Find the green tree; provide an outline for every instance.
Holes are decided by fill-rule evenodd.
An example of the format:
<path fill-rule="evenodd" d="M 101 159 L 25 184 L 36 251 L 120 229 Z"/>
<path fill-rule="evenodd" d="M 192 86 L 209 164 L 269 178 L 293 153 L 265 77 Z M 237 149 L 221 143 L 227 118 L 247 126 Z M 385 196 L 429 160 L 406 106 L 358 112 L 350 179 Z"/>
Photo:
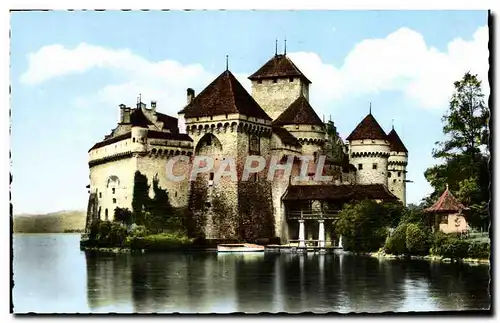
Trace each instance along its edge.
<path fill-rule="evenodd" d="M 114 221 L 128 225 L 132 224 L 132 212 L 126 208 L 122 208 L 116 207 L 114 211 Z"/>
<path fill-rule="evenodd" d="M 157 175 L 154 176 L 152 185 L 153 187 L 154 197 L 149 202 L 147 206 L 146 219 L 146 227 L 153 232 L 160 232 L 167 229 L 178 230 L 181 224 L 176 213 L 170 203 L 167 190 L 161 188 L 159 184 L 159 180 Z"/>
<path fill-rule="evenodd" d="M 338 235 L 342 235 L 345 249 L 350 251 L 359 252 L 370 252 L 375 251 L 383 246 L 388 232 L 387 227 L 391 224 L 390 213 L 383 205 L 371 200 L 366 200 L 349 204 L 345 204 L 343 208 L 339 214 L 339 218 L 335 226 L 335 230 Z"/>
<path fill-rule="evenodd" d="M 484 95 L 481 90 L 481 81 L 468 71 L 461 80 L 454 83 L 455 90 L 450 101 L 449 109 L 442 119 L 443 123 L 443 131 L 447 139 L 436 143 L 437 148 L 433 150 L 433 157 L 442 159 L 445 163 L 428 168 L 424 174 L 426 178 L 433 187 L 435 191 L 423 201 L 428 206 L 436 200 L 448 184 L 451 191 L 467 206 L 472 207 L 467 218 L 471 226 L 480 227 L 487 226 L 489 219 L 486 204 L 489 200 L 489 190 L 490 176 L 488 167 L 489 157 L 489 130 L 488 126 L 489 116 L 489 111 L 484 102 Z"/>
<path fill-rule="evenodd" d="M 488 144 L 488 129 L 489 111 L 484 102 L 484 95 L 481 89 L 481 82 L 476 76 L 467 71 L 461 80 L 454 83 L 455 90 L 451 98 L 449 111 L 444 115 L 442 120 L 444 124 L 443 130 L 444 134 L 450 136 L 447 140 L 442 142 L 438 142 L 438 148 L 433 151 L 433 156 L 437 158 L 448 158 L 460 155 L 467 155 L 472 157 L 471 160 L 475 160 L 474 156 L 480 153 L 482 148 L 486 148 Z"/>
<path fill-rule="evenodd" d="M 407 225 L 406 234 L 406 248 L 410 254 L 415 255 L 423 255 L 427 254 L 430 248 L 429 236 L 430 236 L 429 232 L 424 231 L 420 226 L 414 223 L 412 223 Z"/>
<path fill-rule="evenodd" d="M 144 216 L 144 211 L 148 208 L 150 200 L 149 195 L 149 191 L 150 187 L 148 183 L 147 177 L 138 171 L 136 171 L 134 175 L 134 183 L 132 204 L 132 208 L 133 222 L 139 225 L 143 225 L 145 221 Z"/>
<path fill-rule="evenodd" d="M 408 224 L 402 223 L 393 231 L 391 235 L 387 240 L 384 247 L 385 251 L 390 254 L 397 255 L 407 254 L 408 252 L 406 245 L 406 233 Z"/>

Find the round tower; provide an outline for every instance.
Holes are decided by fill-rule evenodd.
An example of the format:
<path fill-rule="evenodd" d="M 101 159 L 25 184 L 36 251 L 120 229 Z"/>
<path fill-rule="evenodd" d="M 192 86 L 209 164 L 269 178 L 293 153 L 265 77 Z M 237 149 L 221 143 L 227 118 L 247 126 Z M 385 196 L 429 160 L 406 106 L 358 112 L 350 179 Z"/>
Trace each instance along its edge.
<path fill-rule="evenodd" d="M 384 131 L 370 112 L 358 125 L 350 135 L 346 139 L 349 143 L 349 151 L 350 163 L 356 167 L 356 184 L 383 184 L 388 187 L 388 177 L 387 173 L 388 167 L 388 160 L 390 153 L 390 144 Z"/>
<path fill-rule="evenodd" d="M 147 152 L 147 139 L 148 125 L 151 123 L 144 114 L 142 108 L 133 109 L 135 110 L 131 114 L 131 122 L 132 126 L 131 130 L 132 144 L 132 152 Z"/>
<path fill-rule="evenodd" d="M 406 204 L 406 175 L 407 171 L 406 169 L 408 162 L 408 152 L 397 133 L 393 128 L 387 136 L 390 143 L 390 155 L 388 161 L 388 187 L 391 193 L 398 197 L 405 206 Z"/>

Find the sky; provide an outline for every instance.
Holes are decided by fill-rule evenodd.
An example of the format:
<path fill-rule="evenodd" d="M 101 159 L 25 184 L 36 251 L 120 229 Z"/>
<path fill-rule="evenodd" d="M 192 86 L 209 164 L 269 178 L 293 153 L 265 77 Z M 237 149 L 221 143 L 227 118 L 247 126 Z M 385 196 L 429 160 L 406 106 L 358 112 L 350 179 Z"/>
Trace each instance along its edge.
<path fill-rule="evenodd" d="M 15 213 L 42 213 L 63 210 L 86 210 L 88 194 L 85 186 L 89 183 L 88 149 L 116 126 L 119 116 L 119 104 L 134 105 L 140 92 L 144 102 L 157 101 L 157 110 L 175 116 L 186 101 L 186 88 L 193 87 L 197 94 L 225 69 L 227 54 L 230 69 L 250 93 L 250 83 L 246 78 L 274 55 L 276 38 L 281 53 L 287 38 L 287 54 L 311 81 L 310 102 L 320 117 L 331 118 L 344 139 L 367 114 L 371 101 L 372 113 L 384 129 L 389 133 L 392 123 L 409 151 L 409 156 L 407 194 L 407 203 L 417 203 L 432 191 L 423 174 L 427 168 L 441 162 L 431 157 L 435 142 L 444 139 L 441 119 L 447 108 L 454 84 L 467 71 L 477 74 L 483 82 L 483 91 L 488 96 L 488 31 L 486 11 L 455 11 L 195 11 L 11 12 L 11 105 L 12 199 Z"/>

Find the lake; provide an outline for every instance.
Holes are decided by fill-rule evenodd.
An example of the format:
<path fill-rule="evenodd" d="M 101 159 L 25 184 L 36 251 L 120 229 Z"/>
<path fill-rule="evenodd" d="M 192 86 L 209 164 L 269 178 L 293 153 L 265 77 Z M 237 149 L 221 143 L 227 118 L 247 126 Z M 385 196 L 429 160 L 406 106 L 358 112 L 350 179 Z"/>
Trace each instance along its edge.
<path fill-rule="evenodd" d="M 433 263 L 425 261 L 382 260 L 359 256 L 330 254 L 326 255 L 270 254 L 219 254 L 212 252 L 137 254 L 114 254 L 108 255 L 81 252 L 79 248 L 80 234 L 13 234 L 14 259 L 13 264 L 14 277 L 13 300 L 15 313 L 105 313 L 109 312 L 128 313 L 137 312 L 180 313 L 283 312 L 295 313 L 307 311 L 318 313 L 334 312 L 438 311 L 445 310 L 486 309 L 490 308 L 489 283 L 489 265 L 477 265 Z"/>

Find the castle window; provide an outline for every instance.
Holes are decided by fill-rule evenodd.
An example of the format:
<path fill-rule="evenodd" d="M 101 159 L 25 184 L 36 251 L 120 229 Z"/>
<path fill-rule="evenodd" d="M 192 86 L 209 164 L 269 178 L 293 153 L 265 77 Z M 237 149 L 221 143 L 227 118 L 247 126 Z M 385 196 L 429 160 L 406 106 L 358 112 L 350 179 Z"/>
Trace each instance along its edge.
<path fill-rule="evenodd" d="M 448 215 L 443 215 L 441 218 L 441 224 L 448 224 Z"/>
<path fill-rule="evenodd" d="M 277 78 L 274 78 L 273 81 L 273 83 L 277 83 Z"/>
<path fill-rule="evenodd" d="M 179 192 L 175 192 L 174 196 L 177 197 L 178 193 Z"/>
<path fill-rule="evenodd" d="M 102 192 L 99 192 L 99 198 L 102 198 Z"/>
<path fill-rule="evenodd" d="M 113 204 L 116 204 L 116 198 L 113 198 L 112 200 Z"/>
<path fill-rule="evenodd" d="M 254 154 L 260 154 L 260 139 L 259 137 L 255 135 L 251 135 L 249 139 L 249 153 Z"/>
<path fill-rule="evenodd" d="M 195 118 L 198 120 L 196 121 L 199 121 L 199 117 Z"/>
<path fill-rule="evenodd" d="M 109 220 L 108 215 L 108 209 L 105 209 L 105 220 L 108 221 Z"/>
<path fill-rule="evenodd" d="M 362 170 L 363 169 L 363 165 L 361 164 L 358 165 L 358 170 Z"/>
<path fill-rule="evenodd" d="M 313 124 L 311 127 L 312 130 L 315 130 L 315 128 Z"/>
<path fill-rule="evenodd" d="M 375 163 L 373 163 L 372 168 L 372 169 L 376 170 L 374 169 L 377 169 L 377 164 Z"/>
<path fill-rule="evenodd" d="M 112 194 L 115 194 L 115 188 L 112 188 Z"/>
<path fill-rule="evenodd" d="M 392 174 L 391 172 L 388 172 L 388 178 L 391 178 Z"/>
<path fill-rule="evenodd" d="M 401 172 L 398 172 L 398 177 L 401 177 Z"/>
<path fill-rule="evenodd" d="M 372 139 L 372 143 L 375 143 L 375 140 Z"/>
<path fill-rule="evenodd" d="M 394 184 L 396 181 L 396 179 L 394 179 L 393 182 Z"/>
<path fill-rule="evenodd" d="M 136 139 L 134 137 L 133 139 L 133 143 L 135 143 Z"/>
<path fill-rule="evenodd" d="M 213 120 L 213 116 L 210 116 L 210 120 Z"/>
<path fill-rule="evenodd" d="M 206 141 L 207 146 L 211 146 L 212 144 L 212 138 L 209 134 L 209 136 L 207 136 Z"/>
<path fill-rule="evenodd" d="M 226 120 L 228 118 L 228 114 L 226 112 L 225 116 Z"/>
<path fill-rule="evenodd" d="M 214 172 L 211 172 L 209 176 L 209 180 L 213 181 L 214 177 Z"/>
<path fill-rule="evenodd" d="M 293 82 L 294 80 L 293 76 L 292 78 L 291 76 L 289 79 L 289 82 Z"/>

